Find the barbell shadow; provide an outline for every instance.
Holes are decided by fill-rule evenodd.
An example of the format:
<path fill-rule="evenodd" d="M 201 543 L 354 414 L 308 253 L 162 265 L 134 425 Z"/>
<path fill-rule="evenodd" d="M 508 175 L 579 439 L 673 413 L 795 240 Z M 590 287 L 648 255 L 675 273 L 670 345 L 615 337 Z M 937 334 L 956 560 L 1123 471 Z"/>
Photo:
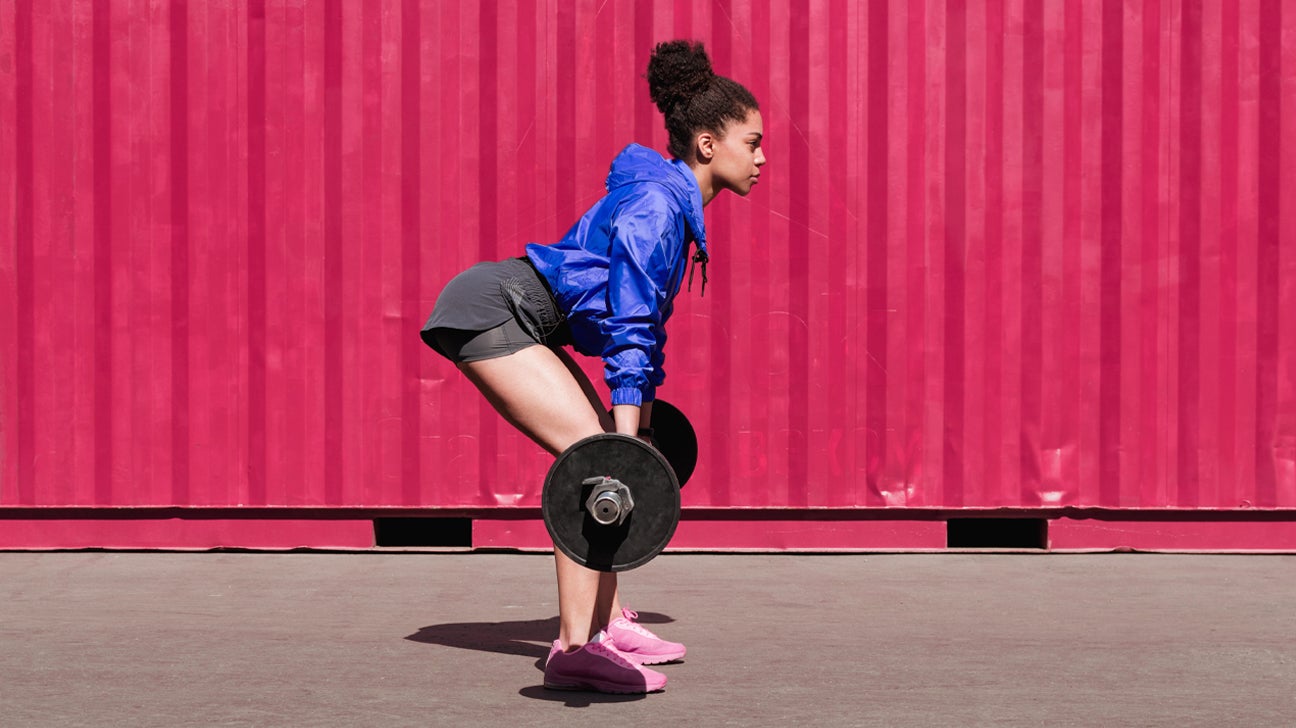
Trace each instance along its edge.
<path fill-rule="evenodd" d="M 558 617 L 544 619 L 504 622 L 477 622 L 451 623 L 422 627 L 415 633 L 404 638 L 411 641 L 457 648 L 536 658 L 541 670 L 549 652 L 549 646 L 558 633 Z"/>

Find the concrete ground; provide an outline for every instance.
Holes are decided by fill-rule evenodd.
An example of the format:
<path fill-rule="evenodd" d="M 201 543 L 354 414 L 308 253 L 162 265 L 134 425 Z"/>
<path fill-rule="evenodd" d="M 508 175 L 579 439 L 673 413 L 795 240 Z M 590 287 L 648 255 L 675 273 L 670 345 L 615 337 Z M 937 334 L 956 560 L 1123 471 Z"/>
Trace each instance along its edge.
<path fill-rule="evenodd" d="M 926 555 L 664 555 L 623 577 L 622 592 L 649 627 L 690 647 L 686 661 L 660 668 L 671 677 L 666 692 L 639 697 L 555 692 L 542 689 L 542 662 L 557 629 L 552 564 L 548 556 L 499 554 L 0 553 L 0 726 L 576 726 L 596 724 L 674 726 L 1296 726 L 1296 556 L 930 554 Z"/>

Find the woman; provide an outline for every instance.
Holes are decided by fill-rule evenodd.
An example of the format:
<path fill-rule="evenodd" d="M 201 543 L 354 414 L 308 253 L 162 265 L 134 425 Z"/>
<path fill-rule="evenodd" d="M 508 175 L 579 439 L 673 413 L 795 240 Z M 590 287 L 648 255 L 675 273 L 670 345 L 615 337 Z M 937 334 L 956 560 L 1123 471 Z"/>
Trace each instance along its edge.
<path fill-rule="evenodd" d="M 455 363 L 507 421 L 555 456 L 585 437 L 607 431 L 650 439 L 651 405 L 663 376 L 665 327 L 690 260 L 701 263 L 704 293 L 708 258 L 702 208 L 724 190 L 748 195 L 766 161 L 761 148 L 763 125 L 756 100 L 742 85 L 715 73 L 701 44 L 675 40 L 655 47 L 646 72 L 652 99 L 665 116 L 672 160 L 632 143 L 612 162 L 606 193 L 557 244 L 526 246 L 526 257 L 476 265 L 453 279 L 442 292 L 422 333 L 424 341 Z M 621 607 L 616 574 L 588 570 L 555 549 L 561 627 L 545 667 L 545 687 L 631 693 L 662 690 L 667 677 L 644 666 L 682 658 L 684 646 L 663 640 L 634 622 L 634 613 Z M 581 354 L 602 357 L 613 406 L 610 418 L 591 383 L 562 346 L 570 344 Z"/>

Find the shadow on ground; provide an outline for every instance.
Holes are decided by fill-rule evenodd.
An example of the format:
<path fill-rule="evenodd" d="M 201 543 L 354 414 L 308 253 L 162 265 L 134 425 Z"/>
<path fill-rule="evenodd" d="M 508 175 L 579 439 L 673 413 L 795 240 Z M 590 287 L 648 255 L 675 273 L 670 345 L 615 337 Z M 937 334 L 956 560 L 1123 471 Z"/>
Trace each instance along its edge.
<path fill-rule="evenodd" d="M 559 622 L 557 617 L 542 619 L 496 622 L 470 622 L 450 623 L 423 627 L 405 638 L 410 641 L 456 648 L 535 658 L 535 668 L 542 672 L 553 640 L 558 636 Z M 570 707 L 585 707 L 594 703 L 616 703 L 643 699 L 644 695 L 615 695 L 595 693 L 555 691 L 538 685 L 521 689 L 520 694 L 525 697 L 554 702 L 563 702 Z M 643 624 L 665 624 L 675 621 L 670 617 L 659 613 L 639 612 L 637 621 Z"/>

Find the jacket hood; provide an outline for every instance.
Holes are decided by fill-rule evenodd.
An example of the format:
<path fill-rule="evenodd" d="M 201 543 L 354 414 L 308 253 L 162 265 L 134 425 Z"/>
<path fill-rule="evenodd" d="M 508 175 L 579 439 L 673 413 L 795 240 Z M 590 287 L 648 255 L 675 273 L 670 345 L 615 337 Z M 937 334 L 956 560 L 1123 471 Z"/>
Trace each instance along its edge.
<path fill-rule="evenodd" d="M 706 242 L 701 192 L 694 175 L 686 163 L 679 160 L 668 160 L 655 151 L 637 144 L 629 144 L 613 161 L 605 185 L 609 192 L 621 186 L 646 182 L 660 184 L 670 189 L 684 211 L 689 227 L 695 237 L 698 250 L 705 254 Z"/>

